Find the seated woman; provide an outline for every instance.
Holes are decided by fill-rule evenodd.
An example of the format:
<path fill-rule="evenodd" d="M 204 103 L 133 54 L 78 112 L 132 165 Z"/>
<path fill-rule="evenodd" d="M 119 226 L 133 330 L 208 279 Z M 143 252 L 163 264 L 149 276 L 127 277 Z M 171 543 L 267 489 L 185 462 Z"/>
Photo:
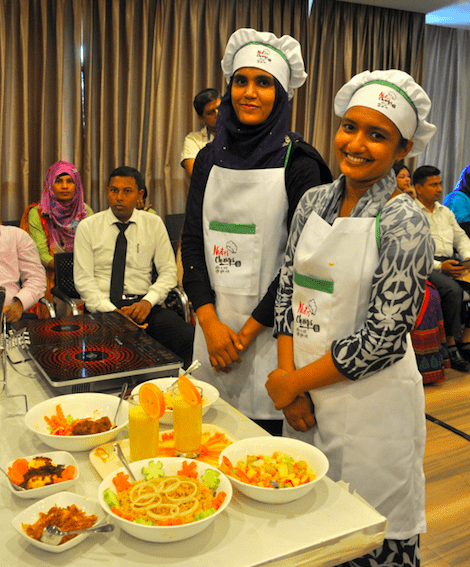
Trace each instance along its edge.
<path fill-rule="evenodd" d="M 29 205 L 23 214 L 20 226 L 30 234 L 38 249 L 41 260 L 46 270 L 47 286 L 45 297 L 51 301 L 54 301 L 50 292 L 54 284 L 54 254 L 60 252 L 73 252 L 74 239 L 76 228 L 80 221 L 93 213 L 92 209 L 84 203 L 83 188 L 81 179 L 77 169 L 74 164 L 63 161 L 57 161 L 48 169 L 44 186 L 41 196 L 40 203 L 33 203 Z M 38 304 L 31 309 L 41 318 L 49 317 L 45 306 Z M 59 312 L 63 311 L 61 306 Z"/>
<path fill-rule="evenodd" d="M 394 164 L 393 169 L 395 173 L 397 180 L 397 187 L 403 192 L 409 195 L 414 199 L 416 198 L 416 194 L 414 188 L 411 184 L 411 173 L 408 167 L 404 165 L 403 161 L 399 161 Z"/>
<path fill-rule="evenodd" d="M 452 210 L 458 222 L 470 238 L 470 165 L 467 165 L 462 172 L 458 181 L 452 192 L 445 196 L 442 204 Z"/>

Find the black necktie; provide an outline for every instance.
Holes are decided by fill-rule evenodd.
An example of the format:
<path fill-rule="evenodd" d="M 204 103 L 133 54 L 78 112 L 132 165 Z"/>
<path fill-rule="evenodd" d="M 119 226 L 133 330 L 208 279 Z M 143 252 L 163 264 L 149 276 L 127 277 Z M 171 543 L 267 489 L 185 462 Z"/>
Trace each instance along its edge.
<path fill-rule="evenodd" d="M 115 223 L 119 229 L 119 233 L 117 237 L 116 242 L 112 266 L 110 293 L 111 302 L 115 303 L 123 298 L 122 297 L 124 286 L 124 278 L 127 247 L 127 240 L 125 234 L 126 229 L 128 228 L 129 224 L 119 223 Z"/>

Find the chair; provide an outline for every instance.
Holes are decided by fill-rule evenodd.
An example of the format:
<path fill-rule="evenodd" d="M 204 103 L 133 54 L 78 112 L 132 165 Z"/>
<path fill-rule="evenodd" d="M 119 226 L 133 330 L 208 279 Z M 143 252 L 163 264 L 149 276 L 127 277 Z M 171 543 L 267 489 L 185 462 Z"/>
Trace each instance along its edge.
<path fill-rule="evenodd" d="M 73 272 L 73 252 L 64 252 L 62 253 L 56 253 L 54 256 L 55 284 L 51 290 L 52 295 L 60 299 L 71 308 L 72 315 L 76 316 L 80 314 L 76 299 L 81 303 L 81 298 L 74 285 Z"/>
<path fill-rule="evenodd" d="M 81 298 L 75 287 L 73 276 L 73 252 L 65 252 L 63 253 L 56 253 L 54 257 L 55 277 L 55 284 L 51 291 L 52 294 L 60 299 L 70 306 L 73 315 L 75 316 L 80 314 L 77 304 L 76 298 L 81 302 Z M 186 322 L 191 323 L 191 317 L 188 298 L 184 291 L 176 287 L 169 291 L 169 293 L 164 303 L 165 307 L 176 311 Z M 157 273 L 154 269 L 155 279 Z"/>
<path fill-rule="evenodd" d="M 166 215 L 165 219 L 165 223 L 175 255 L 176 257 L 177 249 L 182 230 L 185 218 L 185 212 L 180 214 L 172 214 Z"/>

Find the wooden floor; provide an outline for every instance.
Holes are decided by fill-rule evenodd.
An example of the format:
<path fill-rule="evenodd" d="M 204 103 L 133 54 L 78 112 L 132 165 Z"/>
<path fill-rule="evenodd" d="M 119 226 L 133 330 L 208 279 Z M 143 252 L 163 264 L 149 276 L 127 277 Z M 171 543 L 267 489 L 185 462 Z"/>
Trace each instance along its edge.
<path fill-rule="evenodd" d="M 428 530 L 421 538 L 421 567 L 470 567 L 470 441 L 443 427 L 427 420 L 427 440 L 424 465 L 426 480 L 426 510 Z M 446 381 L 440 384 L 425 385 L 426 413 L 470 435 L 470 374 L 464 374 L 449 368 L 446 372 Z"/>

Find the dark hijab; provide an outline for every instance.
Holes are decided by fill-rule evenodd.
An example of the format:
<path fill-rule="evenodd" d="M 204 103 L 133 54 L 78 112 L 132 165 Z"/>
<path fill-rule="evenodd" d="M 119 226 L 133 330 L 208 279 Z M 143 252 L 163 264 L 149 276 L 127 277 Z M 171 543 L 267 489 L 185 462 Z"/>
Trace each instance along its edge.
<path fill-rule="evenodd" d="M 466 194 L 470 199 L 470 165 L 468 165 L 462 172 L 458 181 L 453 191 L 460 191 Z"/>
<path fill-rule="evenodd" d="M 233 76 L 221 101 L 218 114 L 215 138 L 213 144 L 214 165 L 230 169 L 244 170 L 282 167 L 289 142 L 302 137 L 300 135 L 288 132 L 287 124 L 290 112 L 290 106 L 287 93 L 276 78 L 274 78 L 276 93 L 273 109 L 267 119 L 258 125 L 248 126 L 239 121 L 232 104 L 231 93 Z"/>

